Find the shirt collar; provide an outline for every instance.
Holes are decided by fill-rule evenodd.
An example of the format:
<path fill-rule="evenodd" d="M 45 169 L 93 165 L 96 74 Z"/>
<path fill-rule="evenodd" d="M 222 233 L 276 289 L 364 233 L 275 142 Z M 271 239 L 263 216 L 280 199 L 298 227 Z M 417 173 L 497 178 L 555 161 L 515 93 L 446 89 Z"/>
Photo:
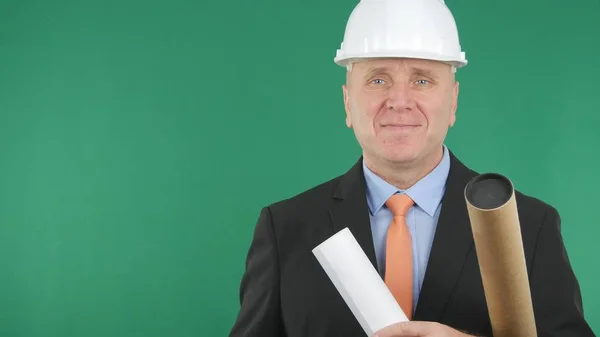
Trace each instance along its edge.
<path fill-rule="evenodd" d="M 441 162 L 428 174 L 407 190 L 400 190 L 372 172 L 363 162 L 363 167 L 367 188 L 367 200 L 370 212 L 373 216 L 377 214 L 390 196 L 398 192 L 405 193 L 413 199 L 416 205 L 425 211 L 429 216 L 433 217 L 442 199 L 445 189 L 445 184 L 448 176 L 450 165 L 450 160 L 447 147 L 443 145 L 443 156 Z"/>

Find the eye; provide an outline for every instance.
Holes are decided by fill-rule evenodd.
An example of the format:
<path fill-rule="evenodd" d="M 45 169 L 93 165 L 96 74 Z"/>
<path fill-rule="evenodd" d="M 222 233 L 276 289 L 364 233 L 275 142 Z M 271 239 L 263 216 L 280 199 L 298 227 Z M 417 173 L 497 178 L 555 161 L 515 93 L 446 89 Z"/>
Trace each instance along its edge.
<path fill-rule="evenodd" d="M 375 84 L 383 84 L 384 82 L 384 80 L 382 79 L 376 79 L 372 80 L 372 83 Z"/>
<path fill-rule="evenodd" d="M 429 84 L 429 81 L 424 79 L 420 79 L 422 80 L 417 80 L 416 83 L 420 85 L 424 85 Z"/>

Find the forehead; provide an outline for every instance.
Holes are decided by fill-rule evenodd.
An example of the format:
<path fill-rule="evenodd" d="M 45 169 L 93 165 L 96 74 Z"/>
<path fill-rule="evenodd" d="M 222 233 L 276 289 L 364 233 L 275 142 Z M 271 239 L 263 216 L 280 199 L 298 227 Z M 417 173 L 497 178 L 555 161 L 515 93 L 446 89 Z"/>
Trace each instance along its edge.
<path fill-rule="evenodd" d="M 451 66 L 447 64 L 437 61 L 420 59 L 400 58 L 384 58 L 380 59 L 368 59 L 354 63 L 352 67 L 353 71 L 362 73 L 379 72 L 397 72 L 410 73 L 426 71 L 432 73 L 436 73 L 441 74 L 445 72 L 451 73 Z"/>

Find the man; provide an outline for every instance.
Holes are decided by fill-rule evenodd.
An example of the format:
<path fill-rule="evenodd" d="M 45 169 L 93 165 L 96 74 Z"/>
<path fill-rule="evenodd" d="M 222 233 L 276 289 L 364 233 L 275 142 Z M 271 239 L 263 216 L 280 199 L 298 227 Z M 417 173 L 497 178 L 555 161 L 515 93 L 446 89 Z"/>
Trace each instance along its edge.
<path fill-rule="evenodd" d="M 448 129 L 455 124 L 459 86 L 455 79 L 455 71 L 467 63 L 460 49 L 454 18 L 441 0 L 363 0 L 353 11 L 347 25 L 344 41 L 334 61 L 348 70 L 343 91 L 347 126 L 353 130 L 364 154 L 347 173 L 293 197 L 266 207 L 260 212 L 241 285 L 241 309 L 229 337 L 300 337 L 365 336 L 364 331 L 312 253 L 312 249 L 345 227 L 349 228 L 412 322 L 395 324 L 377 332 L 381 337 L 404 336 L 493 336 L 464 197 L 465 185 L 478 174 L 465 166 L 444 144 Z M 583 337 L 594 336 L 583 315 L 579 285 L 568 260 L 560 233 L 560 217 L 554 208 L 532 197 L 517 193 L 516 197 L 538 333 L 540 337 Z M 395 202 L 404 203 L 404 211 L 396 210 Z M 393 218 L 406 219 L 396 223 Z"/>

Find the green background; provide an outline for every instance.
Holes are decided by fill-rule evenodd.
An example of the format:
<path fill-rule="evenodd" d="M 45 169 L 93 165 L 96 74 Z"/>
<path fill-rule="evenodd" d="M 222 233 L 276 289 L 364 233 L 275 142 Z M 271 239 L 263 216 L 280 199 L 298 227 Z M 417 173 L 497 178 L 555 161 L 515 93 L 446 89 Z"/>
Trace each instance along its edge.
<path fill-rule="evenodd" d="M 226 336 L 237 314 L 239 281 L 259 208 L 345 172 L 360 153 L 351 131 L 345 127 L 341 88 L 345 73 L 332 62 L 355 0 L 165 1 L 117 0 L 104 1 L 44 0 L 1 0 L 0 5 L 0 336 L 128 336 Z M 555 0 L 507 1 L 447 0 L 457 19 L 463 47 L 471 64 L 457 73 L 461 86 L 457 125 L 451 130 L 447 144 L 474 170 L 504 172 L 522 190 L 555 205 L 562 214 L 564 238 L 583 291 L 586 315 L 595 331 L 600 331 L 600 269 L 595 249 L 600 231 L 596 214 L 600 185 L 597 178 L 600 113 L 599 88 L 600 4 L 597 0 L 561 1 Z"/>

